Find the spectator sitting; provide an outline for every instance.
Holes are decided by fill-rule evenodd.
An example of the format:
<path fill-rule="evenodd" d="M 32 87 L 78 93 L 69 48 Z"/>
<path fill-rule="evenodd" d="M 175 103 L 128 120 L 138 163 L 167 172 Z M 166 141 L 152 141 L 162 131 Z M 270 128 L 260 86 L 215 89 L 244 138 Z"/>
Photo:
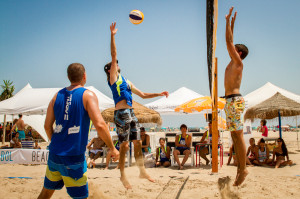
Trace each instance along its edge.
<path fill-rule="evenodd" d="M 108 148 L 108 152 L 106 158 L 106 165 L 105 170 L 108 169 L 109 163 L 111 158 L 111 154 L 112 155 L 110 150 Z M 120 149 L 119 141 L 118 140 L 114 140 L 114 142 L 113 142 L 116 149 L 119 151 Z M 119 163 L 116 168 L 114 169 L 118 169 L 119 167 Z"/>
<path fill-rule="evenodd" d="M 89 168 L 91 168 L 91 163 L 93 166 L 94 169 L 96 165 L 95 163 L 95 160 L 101 156 L 102 154 L 103 156 L 103 151 L 102 147 L 106 146 L 105 145 L 104 141 L 99 137 L 97 135 L 96 137 L 91 140 L 91 141 L 87 146 L 87 147 L 90 151 L 90 159 L 91 159 L 89 164 L 88 165 Z M 92 146 L 93 144 L 93 148 Z"/>
<path fill-rule="evenodd" d="M 274 148 L 273 152 L 272 165 L 275 165 L 275 168 L 279 168 L 281 166 L 291 165 L 290 166 L 294 163 L 290 160 L 289 161 L 288 151 L 286 147 L 286 145 L 283 139 L 282 138 L 278 138 L 277 140 L 278 146 L 275 148 Z M 285 156 L 287 157 L 287 161 L 285 161 Z M 276 156 L 276 161 L 274 161 L 275 159 Z"/>
<path fill-rule="evenodd" d="M 200 143 L 211 143 L 212 141 L 212 122 L 210 121 L 208 125 L 209 129 L 204 133 L 200 141 Z M 209 163 L 209 161 L 207 157 L 206 158 L 206 154 L 210 153 L 209 152 L 209 148 L 208 147 L 212 148 L 210 147 L 212 146 L 208 146 L 202 145 L 201 147 L 200 145 L 200 150 L 199 152 L 201 157 L 206 161 L 206 165 L 210 164 Z M 221 136 L 219 135 L 218 135 L 219 137 Z"/>
<path fill-rule="evenodd" d="M 169 146 L 165 146 L 165 138 L 160 138 L 159 140 L 160 146 L 161 147 L 157 148 L 156 153 L 156 166 L 160 166 L 169 167 L 171 165 L 170 158 L 170 148 Z M 161 159 L 160 160 L 160 161 L 157 160 Z"/>
<path fill-rule="evenodd" d="M 260 124 L 261 122 L 261 126 L 260 131 L 262 132 L 262 136 L 264 137 L 268 137 L 268 127 L 267 129 L 266 123 L 267 123 L 265 119 L 261 120 Z"/>
<path fill-rule="evenodd" d="M 141 127 L 140 130 L 141 139 L 142 143 L 142 152 L 145 153 L 151 153 L 150 140 L 150 136 L 146 134 L 145 129 L 144 127 Z"/>
<path fill-rule="evenodd" d="M 258 163 L 259 160 L 258 159 L 258 146 L 255 145 L 255 140 L 254 138 L 250 138 L 249 140 L 250 146 L 248 148 L 247 152 L 247 156 L 250 162 L 253 164 L 253 162 L 255 159 Z"/>
<path fill-rule="evenodd" d="M 35 142 L 34 149 L 40 149 L 42 148 L 38 145 L 38 141 L 36 139 Z"/>
<path fill-rule="evenodd" d="M 10 142 L 10 147 L 15 148 L 21 148 L 22 146 L 19 139 L 19 135 L 18 131 L 15 135 L 14 139 L 13 137 L 12 140 Z"/>
<path fill-rule="evenodd" d="M 187 135 L 187 126 L 184 124 L 183 124 L 180 126 L 181 134 L 176 136 L 175 141 L 176 150 L 175 150 L 173 154 L 176 161 L 179 167 L 179 168 L 177 169 L 182 170 L 184 165 L 188 158 L 191 152 L 190 153 L 191 136 Z M 184 158 L 181 164 L 178 155 L 185 155 Z"/>
<path fill-rule="evenodd" d="M 253 163 L 253 164 L 261 166 L 265 164 L 269 164 L 273 161 L 269 159 L 269 150 L 267 146 L 266 148 L 265 141 L 262 137 L 259 142 L 258 147 L 259 147 L 257 151 L 258 151 L 258 160 L 254 160 Z"/>

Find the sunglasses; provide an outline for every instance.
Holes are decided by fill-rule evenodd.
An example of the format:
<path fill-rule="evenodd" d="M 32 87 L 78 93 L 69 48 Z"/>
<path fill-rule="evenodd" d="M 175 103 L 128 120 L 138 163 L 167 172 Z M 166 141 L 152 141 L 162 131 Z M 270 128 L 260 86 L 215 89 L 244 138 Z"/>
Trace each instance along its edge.
<path fill-rule="evenodd" d="M 281 140 L 277 140 L 277 142 L 283 142 Z"/>

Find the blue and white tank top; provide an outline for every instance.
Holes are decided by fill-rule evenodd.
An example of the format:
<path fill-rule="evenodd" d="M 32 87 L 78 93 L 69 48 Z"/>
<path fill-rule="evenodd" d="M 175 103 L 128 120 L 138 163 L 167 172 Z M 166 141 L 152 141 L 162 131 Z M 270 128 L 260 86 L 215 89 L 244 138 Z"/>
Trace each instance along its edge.
<path fill-rule="evenodd" d="M 188 138 L 188 134 L 187 133 L 185 139 L 180 133 L 179 138 L 179 144 L 185 145 L 186 143 L 186 139 Z M 187 149 L 190 147 L 177 147 L 177 149 Z"/>
<path fill-rule="evenodd" d="M 69 91 L 65 88 L 58 92 L 54 106 L 54 110 L 55 120 L 56 126 L 54 130 L 49 148 L 49 151 L 54 154 L 62 156 L 72 156 L 81 155 L 85 153 L 86 147 L 88 140 L 88 136 L 90 124 L 90 119 L 88 113 L 85 109 L 83 103 L 83 94 L 86 89 L 82 87 Z"/>
<path fill-rule="evenodd" d="M 112 86 L 108 80 L 108 84 L 112 92 L 115 105 L 119 102 L 123 100 L 126 100 L 126 103 L 130 106 L 132 106 L 132 95 L 131 86 L 131 82 L 124 77 L 120 74 L 119 75 L 117 80 Z"/>
<path fill-rule="evenodd" d="M 260 162 L 264 162 L 267 158 L 266 146 L 265 148 L 264 146 L 264 151 L 262 152 L 259 148 L 259 160 Z"/>

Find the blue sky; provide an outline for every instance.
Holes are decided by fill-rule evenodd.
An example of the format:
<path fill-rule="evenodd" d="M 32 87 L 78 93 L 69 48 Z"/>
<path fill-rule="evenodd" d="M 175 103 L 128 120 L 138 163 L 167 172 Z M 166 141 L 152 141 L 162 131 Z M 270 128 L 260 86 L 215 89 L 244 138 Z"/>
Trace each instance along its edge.
<path fill-rule="evenodd" d="M 180 87 L 185 86 L 203 95 L 209 95 L 206 55 L 206 0 L 130 0 L 126 1 L 120 0 L 103 1 L 53 0 L 44 1 L 36 0 L 11 0 L 9 1 L 0 1 L 0 80 L 13 80 L 17 92 L 29 82 L 34 88 L 63 87 L 69 84 L 66 74 L 66 67 L 73 62 L 80 62 L 86 67 L 88 79 L 87 86 L 92 85 L 111 98 L 111 93 L 107 85 L 103 66 L 110 61 L 110 35 L 109 26 L 111 22 L 116 21 L 119 29 L 116 38 L 119 63 L 123 75 L 129 79 L 141 90 L 147 92 L 158 92 L 165 90 L 172 92 Z M 232 5 L 238 12 L 234 35 L 234 43 L 245 43 L 249 49 L 249 55 L 244 62 L 243 79 L 240 92 L 245 95 L 263 85 L 268 81 L 278 86 L 300 95 L 299 83 L 300 65 L 298 57 L 300 42 L 299 38 L 300 32 L 299 12 L 300 0 L 289 0 L 289 4 L 280 0 L 253 0 L 249 1 L 219 0 L 219 13 L 216 55 L 219 61 L 219 95 L 224 95 L 224 70 L 230 60 L 226 49 L 225 38 L 225 16 Z M 185 117 L 164 117 L 164 125 L 179 126 L 182 122 L 192 126 L 204 125 L 204 119 L 200 116 L 187 116 Z M 140 9 L 146 15 L 143 23 L 139 25 L 134 25 L 129 22 L 128 15 L 132 9 Z M 154 100 L 141 100 L 137 95 L 134 99 L 144 104 Z"/>

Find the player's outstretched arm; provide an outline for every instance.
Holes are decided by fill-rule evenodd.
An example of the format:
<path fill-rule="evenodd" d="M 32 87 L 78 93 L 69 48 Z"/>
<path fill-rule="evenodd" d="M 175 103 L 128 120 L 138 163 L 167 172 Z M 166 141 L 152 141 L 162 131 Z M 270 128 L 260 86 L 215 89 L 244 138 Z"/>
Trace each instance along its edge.
<path fill-rule="evenodd" d="M 131 83 L 131 89 L 133 93 L 139 96 L 144 99 L 157 97 L 161 96 L 165 96 L 168 97 L 169 95 L 170 94 L 166 91 L 164 91 L 160 93 L 145 93 L 141 91 L 137 88 Z"/>
<path fill-rule="evenodd" d="M 105 122 L 102 116 L 98 105 L 98 101 L 97 97 L 92 91 L 86 90 L 84 93 L 83 98 L 84 106 L 88 113 L 90 118 L 92 121 L 97 131 L 99 137 L 104 141 L 108 148 L 110 148 L 112 152 L 112 156 L 114 156 L 114 161 L 117 161 L 119 158 L 119 153 L 116 148 L 115 148 L 112 140 L 110 134 L 108 127 Z"/>
<path fill-rule="evenodd" d="M 116 22 L 115 22 L 110 25 L 111 37 L 111 55 L 112 59 L 110 73 L 110 83 L 111 85 L 115 82 L 117 81 L 117 75 L 116 75 L 118 70 L 117 67 L 117 52 L 115 40 L 115 34 L 116 34 L 118 29 L 116 29 Z"/>
<path fill-rule="evenodd" d="M 226 20 L 226 43 L 228 52 L 232 60 L 238 64 L 238 65 L 242 64 L 242 60 L 240 57 L 240 56 L 236 50 L 233 41 L 233 35 L 234 25 L 237 13 L 236 11 L 233 18 L 232 16 L 232 18 L 231 23 L 230 20 L 232 14 L 233 8 L 232 6 L 229 11 L 229 14 L 225 16 Z"/>
<path fill-rule="evenodd" d="M 44 127 L 46 133 L 49 140 L 50 142 L 53 134 L 53 125 L 55 121 L 54 108 L 54 104 L 56 100 L 57 94 L 57 92 L 50 102 L 48 106 L 45 122 Z"/>

